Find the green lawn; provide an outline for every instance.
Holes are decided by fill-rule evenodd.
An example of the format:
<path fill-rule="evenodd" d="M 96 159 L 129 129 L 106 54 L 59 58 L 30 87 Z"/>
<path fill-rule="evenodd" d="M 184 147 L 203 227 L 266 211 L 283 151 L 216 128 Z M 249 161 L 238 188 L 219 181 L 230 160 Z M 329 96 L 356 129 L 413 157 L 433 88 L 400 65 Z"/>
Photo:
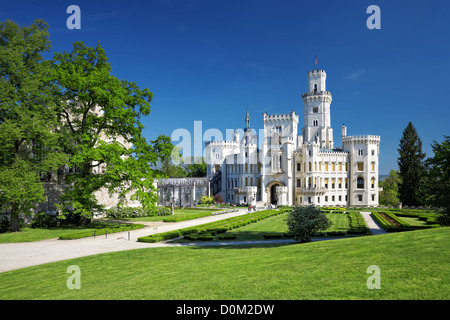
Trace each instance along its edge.
<path fill-rule="evenodd" d="M 229 231 L 225 234 L 232 234 L 237 236 L 235 240 L 263 240 L 265 234 L 269 234 L 273 235 L 278 234 L 281 236 L 289 231 L 288 230 L 285 220 L 288 214 L 287 212 L 279 215 L 272 217 L 253 223 Z M 332 222 L 332 226 L 323 232 L 333 232 L 338 231 L 345 232 L 350 229 L 348 215 L 341 213 L 326 213 L 326 217 Z M 192 240 L 184 240 L 182 239 L 175 242 L 189 242 Z M 345 234 L 345 236 L 362 236 L 360 235 L 353 235 Z M 215 240 L 219 240 L 217 236 Z"/>
<path fill-rule="evenodd" d="M 112 228 L 124 225 L 119 223 L 93 221 L 88 226 L 75 226 L 55 228 L 42 229 L 38 228 L 26 228 L 28 227 L 21 228 L 20 232 L 10 232 L 0 233 L 0 243 L 30 242 L 34 241 L 38 241 L 48 239 L 57 238 L 62 235 L 72 234 L 76 232 L 86 231 L 95 229 Z"/>
<path fill-rule="evenodd" d="M 210 213 L 214 211 L 218 211 L 221 210 L 217 208 L 215 209 L 174 209 L 174 216 L 187 216 L 200 213 Z M 167 216 L 153 216 L 147 217 L 127 218 L 122 220 L 127 221 L 136 221 L 134 222 L 143 221 L 161 221 L 165 218 L 167 217 L 171 217 L 171 215 Z M 225 210 L 225 208 L 221 208 L 224 210 Z"/>
<path fill-rule="evenodd" d="M 177 299 L 181 300 L 198 299 L 289 299 L 450 299 L 450 227 L 425 230 L 289 245 L 198 247 L 151 248 L 97 255 L 0 273 L 0 299 L 145 299 L 154 300 Z M 68 290 L 66 284 L 68 278 L 67 267 L 71 265 L 78 265 L 81 271 L 81 289 Z M 366 272 L 370 265 L 377 265 L 381 272 L 381 289 L 367 289 L 367 282 L 369 276 Z"/>

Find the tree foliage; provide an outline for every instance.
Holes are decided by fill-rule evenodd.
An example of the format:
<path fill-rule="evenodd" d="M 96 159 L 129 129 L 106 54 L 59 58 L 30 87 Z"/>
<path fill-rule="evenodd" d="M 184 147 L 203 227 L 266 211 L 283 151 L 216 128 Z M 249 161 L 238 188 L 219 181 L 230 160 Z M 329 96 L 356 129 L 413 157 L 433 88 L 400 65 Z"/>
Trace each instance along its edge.
<path fill-rule="evenodd" d="M 144 207 L 150 207 L 155 204 L 157 199 L 153 184 L 154 179 L 162 177 L 163 173 L 159 170 L 154 170 L 156 163 L 169 157 L 173 147 L 168 136 L 161 136 L 149 143 L 141 132 L 145 128 L 139 119 L 150 114 L 150 102 L 153 95 L 147 88 L 140 89 L 136 83 L 119 79 L 111 74 L 111 67 L 107 60 L 106 54 L 99 43 L 96 48 L 87 47 L 83 42 L 75 42 L 71 53 L 56 53 L 52 61 L 52 82 L 57 88 L 53 94 L 62 102 L 57 109 L 59 122 L 62 124 L 59 131 L 65 138 L 63 145 L 65 152 L 70 155 L 69 167 L 76 169 L 77 174 L 68 176 L 68 187 L 62 198 L 64 206 L 73 208 L 74 212 L 90 218 L 95 211 L 103 210 L 93 193 L 104 187 L 112 193 L 117 194 L 121 202 L 125 202 L 126 194 L 133 194 L 132 198 L 140 201 Z"/>
<path fill-rule="evenodd" d="M 319 231 L 324 230 L 331 226 L 331 223 L 324 213 L 320 211 L 320 209 L 310 206 L 306 207 L 294 207 L 292 211 L 287 215 L 286 221 L 288 228 L 288 232 L 289 236 L 293 237 L 296 241 L 303 242 L 310 242 L 312 237 Z"/>
<path fill-rule="evenodd" d="M 9 20 L 0 24 L 0 179 L 0 207 L 10 213 L 11 219 L 11 231 L 18 231 L 18 220 L 19 214 L 28 214 L 37 202 L 44 200 L 44 191 L 40 177 L 49 170 L 57 168 L 64 163 L 67 159 L 60 147 L 60 137 L 55 131 L 57 124 L 55 113 L 55 101 L 52 95 L 52 86 L 49 80 L 50 63 L 44 61 L 42 55 L 50 49 L 50 43 L 47 24 L 41 20 L 37 20 L 29 26 L 20 27 L 15 23 Z"/>
<path fill-rule="evenodd" d="M 422 179 L 425 173 L 425 167 L 424 163 L 425 153 L 422 152 L 422 143 L 417 131 L 411 122 L 409 122 L 402 135 L 398 149 L 399 155 L 398 159 L 399 173 L 401 180 L 399 187 L 400 199 L 404 205 L 413 206 L 417 206 L 421 204 L 420 202 L 419 189 Z"/>
<path fill-rule="evenodd" d="M 379 183 L 380 187 L 383 189 L 380 193 L 379 198 L 380 204 L 387 206 L 397 206 L 400 200 L 399 197 L 399 184 L 402 182 L 399 176 L 399 172 L 391 169 L 388 177 Z"/>
<path fill-rule="evenodd" d="M 450 136 L 444 136 L 444 140 L 441 144 L 433 140 L 432 148 L 434 156 L 426 160 L 427 174 L 421 189 L 425 199 L 425 203 L 435 207 L 444 209 L 444 214 L 439 218 L 439 222 L 444 225 L 450 225 Z"/>

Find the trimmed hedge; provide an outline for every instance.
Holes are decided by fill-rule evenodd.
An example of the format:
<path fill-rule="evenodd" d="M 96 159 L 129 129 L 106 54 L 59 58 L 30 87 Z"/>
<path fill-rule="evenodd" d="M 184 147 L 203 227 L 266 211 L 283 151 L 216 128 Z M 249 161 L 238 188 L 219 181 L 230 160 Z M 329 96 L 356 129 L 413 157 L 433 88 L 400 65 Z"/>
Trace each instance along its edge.
<path fill-rule="evenodd" d="M 127 231 L 144 228 L 144 224 L 128 224 L 126 225 L 114 228 L 107 228 L 91 229 L 73 233 L 68 234 L 59 236 L 60 241 L 61 240 L 69 240 L 78 239 L 82 238 L 102 235 L 115 233 L 120 232 Z"/>
<path fill-rule="evenodd" d="M 367 233 L 368 230 L 363 217 L 359 212 L 352 211 L 347 213 L 349 218 L 349 222 L 350 228 L 347 232 L 349 234 L 363 234 Z"/>
<path fill-rule="evenodd" d="M 222 233 L 242 226 L 251 223 L 273 216 L 287 212 L 292 209 L 288 208 L 281 210 L 274 209 L 252 212 L 240 216 L 228 218 L 221 220 L 197 226 L 196 227 L 196 231 L 190 233 L 185 229 L 192 229 L 192 227 L 168 232 L 155 234 L 138 238 L 138 241 L 143 242 L 157 242 L 155 239 L 163 238 L 159 241 L 175 238 L 183 235 L 186 239 L 195 240 L 194 234 L 197 233 L 197 239 L 200 240 L 201 233 L 209 232 L 211 237 L 213 232 L 218 233 Z M 204 236 L 209 240 L 208 234 Z"/>

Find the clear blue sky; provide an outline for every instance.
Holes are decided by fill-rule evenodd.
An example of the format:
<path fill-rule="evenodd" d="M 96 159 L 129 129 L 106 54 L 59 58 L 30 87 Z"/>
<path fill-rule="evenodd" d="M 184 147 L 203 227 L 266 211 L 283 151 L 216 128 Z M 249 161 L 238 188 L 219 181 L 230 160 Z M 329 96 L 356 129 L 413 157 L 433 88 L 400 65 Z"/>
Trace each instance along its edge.
<path fill-rule="evenodd" d="M 252 118 L 252 128 L 262 128 L 262 113 L 279 114 L 294 110 L 300 117 L 299 134 L 303 123 L 303 105 L 300 94 L 307 91 L 307 72 L 315 68 L 313 56 L 318 55 L 319 68 L 327 71 L 327 89 L 332 92 L 331 118 L 335 136 L 335 146 L 340 146 L 340 128 L 343 122 L 348 128 L 348 135 L 373 134 L 381 136 L 380 174 L 387 174 L 391 168 L 397 169 L 398 145 L 403 130 L 411 120 L 420 135 L 427 156 L 432 156 L 430 145 L 433 140 L 442 141 L 444 135 L 450 135 L 449 71 L 450 67 L 450 1 L 400 1 L 356 0 L 350 1 L 220 0 L 79 1 L 2 1 L 0 5 L 0 21 L 10 19 L 21 25 L 28 25 L 37 18 L 43 18 L 50 26 L 52 52 L 72 51 L 72 42 L 80 40 L 93 47 L 99 42 L 105 50 L 115 76 L 137 82 L 139 86 L 149 88 L 154 94 L 151 115 L 143 120 L 146 135 L 150 140 L 161 134 L 171 135 L 175 129 L 183 128 L 193 132 L 194 121 L 202 121 L 203 131 L 212 128 L 222 130 L 243 128 L 247 104 Z M 73 3 L 81 8 L 81 30 L 70 30 L 66 27 L 67 7 Z M 370 30 L 366 27 L 367 7 L 374 4 L 381 8 L 381 30 Z"/>

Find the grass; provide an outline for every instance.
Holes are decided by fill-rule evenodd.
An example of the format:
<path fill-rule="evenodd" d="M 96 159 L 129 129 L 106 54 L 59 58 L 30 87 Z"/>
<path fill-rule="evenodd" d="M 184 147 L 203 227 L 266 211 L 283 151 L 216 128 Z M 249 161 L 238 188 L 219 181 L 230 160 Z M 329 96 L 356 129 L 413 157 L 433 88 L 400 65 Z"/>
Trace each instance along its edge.
<path fill-rule="evenodd" d="M 0 233 L 0 243 L 5 243 L 28 242 L 37 241 L 49 239 L 56 238 L 79 232 L 103 229 L 110 228 L 115 228 L 125 225 L 121 223 L 105 222 L 94 221 L 86 226 L 70 226 L 64 227 L 43 229 L 39 228 L 34 228 L 36 229 L 26 227 L 22 228 L 20 232 L 10 232 Z"/>
<path fill-rule="evenodd" d="M 210 214 L 211 212 L 221 210 L 217 208 L 215 209 L 174 209 L 174 215 L 175 217 L 179 217 L 193 215 L 201 213 Z M 172 217 L 172 215 L 168 215 L 170 216 L 155 216 L 143 217 L 131 218 L 121 219 L 124 221 L 144 221 L 163 221 L 163 219 L 168 217 Z M 116 220 L 118 219 L 113 219 Z"/>
<path fill-rule="evenodd" d="M 399 233 L 290 245 L 152 248 L 110 253 L 69 260 L 7 272 L 0 274 L 0 299 L 104 299 L 191 300 L 240 299 L 244 300 L 281 299 L 291 300 L 304 299 L 431 299 L 450 300 L 450 228 L 438 228 Z M 71 265 L 78 265 L 81 271 L 81 290 L 69 290 L 66 285 L 69 275 L 66 268 Z M 370 275 L 365 272 L 370 265 L 377 265 L 381 272 L 381 289 L 368 290 L 366 283 Z"/>
<path fill-rule="evenodd" d="M 275 216 L 240 227 L 227 232 L 223 235 L 236 235 L 236 241 L 251 240 L 265 240 L 264 235 L 270 234 L 271 235 L 278 235 L 281 237 L 288 232 L 287 225 L 285 221 L 288 213 L 285 213 Z M 342 213 L 326 213 L 326 215 L 333 224 L 323 233 L 338 232 L 345 232 L 350 229 L 349 220 L 347 215 Z M 181 239 L 174 242 L 190 242 L 193 240 L 187 240 Z M 361 234 L 355 235 L 345 234 L 346 237 L 351 236 L 361 236 Z M 217 235 L 214 240 L 221 241 Z"/>

